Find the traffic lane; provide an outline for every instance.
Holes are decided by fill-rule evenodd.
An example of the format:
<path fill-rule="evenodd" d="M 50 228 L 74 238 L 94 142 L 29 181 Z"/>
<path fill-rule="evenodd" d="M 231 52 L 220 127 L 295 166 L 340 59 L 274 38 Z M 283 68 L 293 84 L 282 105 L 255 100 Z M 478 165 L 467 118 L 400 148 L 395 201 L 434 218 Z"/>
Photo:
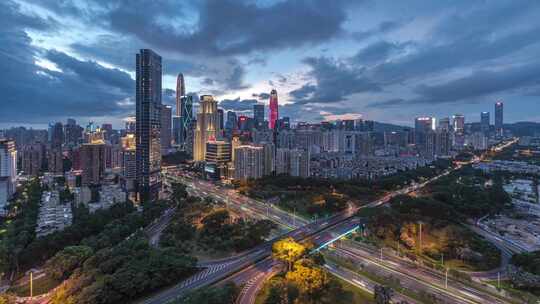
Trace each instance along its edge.
<path fill-rule="evenodd" d="M 444 276 L 434 276 L 429 272 L 422 268 L 412 268 L 408 265 L 404 264 L 399 264 L 395 262 L 382 260 L 378 257 L 358 250 L 354 251 L 350 251 L 346 248 L 340 247 L 336 251 L 349 257 L 365 263 L 373 268 L 380 268 L 380 271 L 387 274 L 395 274 L 400 276 L 400 282 L 403 283 L 402 279 L 406 282 L 414 281 L 413 286 L 437 290 L 439 294 L 443 294 L 450 295 L 463 301 L 473 301 L 465 303 L 506 303 L 506 302 L 489 294 L 477 290 L 458 282 L 451 280 L 448 281 L 448 289 L 444 289 Z"/>
<path fill-rule="evenodd" d="M 324 266 L 331 274 L 343 280 L 356 287 L 364 290 L 374 295 L 375 286 L 379 285 L 379 284 L 369 279 L 349 270 L 342 268 L 338 266 L 327 263 Z M 419 303 L 415 300 L 405 295 L 396 292 L 392 298 L 392 302 L 404 302 L 412 304 Z"/>
<path fill-rule="evenodd" d="M 369 260 L 365 260 L 338 249 L 334 253 L 342 258 L 355 261 L 360 264 L 363 269 L 380 277 L 391 278 L 398 279 L 401 287 L 417 292 L 422 291 L 436 296 L 441 301 L 445 303 L 471 304 L 476 302 L 465 299 L 457 298 L 450 295 L 421 282 L 410 278 L 402 274 L 393 272 L 381 267 Z"/>

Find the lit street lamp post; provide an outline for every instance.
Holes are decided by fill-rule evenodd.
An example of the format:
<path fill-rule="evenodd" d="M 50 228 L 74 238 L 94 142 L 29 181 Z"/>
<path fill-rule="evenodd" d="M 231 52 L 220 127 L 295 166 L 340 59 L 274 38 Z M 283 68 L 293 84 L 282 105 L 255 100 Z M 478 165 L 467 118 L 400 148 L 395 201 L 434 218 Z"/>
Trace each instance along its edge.
<path fill-rule="evenodd" d="M 30 271 L 30 298 L 34 297 L 33 296 L 33 273 L 34 272 Z"/>

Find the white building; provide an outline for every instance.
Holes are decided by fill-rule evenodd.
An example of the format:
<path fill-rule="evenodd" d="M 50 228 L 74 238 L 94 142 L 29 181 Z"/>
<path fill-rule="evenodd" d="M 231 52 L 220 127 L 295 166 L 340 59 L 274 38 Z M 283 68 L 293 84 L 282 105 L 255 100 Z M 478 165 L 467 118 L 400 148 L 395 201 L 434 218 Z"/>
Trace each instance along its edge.
<path fill-rule="evenodd" d="M 16 142 L 4 139 L 0 139 L 0 215 L 5 215 L 5 206 L 7 205 L 7 201 L 11 198 L 15 191 L 17 174 L 17 152 L 15 147 L 15 143 Z"/>

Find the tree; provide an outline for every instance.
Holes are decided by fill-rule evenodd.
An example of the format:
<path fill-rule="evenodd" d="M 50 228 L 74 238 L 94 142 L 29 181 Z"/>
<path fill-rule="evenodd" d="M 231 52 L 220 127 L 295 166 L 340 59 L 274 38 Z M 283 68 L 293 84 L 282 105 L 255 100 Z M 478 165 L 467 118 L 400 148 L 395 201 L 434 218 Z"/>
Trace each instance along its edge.
<path fill-rule="evenodd" d="M 329 279 L 327 273 L 322 269 L 316 266 L 313 262 L 306 260 L 300 260 L 294 263 L 294 271 L 289 271 L 286 275 L 286 279 L 294 283 L 298 288 L 301 294 L 308 299 L 312 300 L 315 299 L 319 299 L 325 289 L 329 283 Z"/>
<path fill-rule="evenodd" d="M 55 279 L 60 280 L 66 279 L 77 267 L 81 266 L 83 262 L 93 254 L 92 248 L 85 246 L 68 246 L 61 251 L 57 253 L 54 257 L 48 260 L 45 266 L 47 273 Z"/>
<path fill-rule="evenodd" d="M 297 287 L 286 280 L 282 277 L 277 276 L 273 278 L 269 281 L 269 287 L 268 296 L 263 304 L 283 304 L 296 303 L 295 301 L 299 296 L 299 291 Z"/>
<path fill-rule="evenodd" d="M 173 201 L 174 201 L 176 205 L 178 205 L 184 200 L 188 197 L 188 192 L 187 194 L 186 186 L 180 183 L 174 183 L 170 186 L 172 187 Z"/>
<path fill-rule="evenodd" d="M 15 296 L 7 294 L 0 294 L 0 304 L 13 304 L 17 303 L 16 298 Z"/>
<path fill-rule="evenodd" d="M 65 283 L 56 288 L 51 297 L 50 302 L 52 304 L 75 304 L 74 298 L 70 296 L 69 293 L 68 289 Z"/>
<path fill-rule="evenodd" d="M 230 217 L 229 213 L 226 209 L 222 209 L 211 213 L 203 218 L 201 222 L 204 225 L 202 233 L 204 235 L 210 235 L 215 234 L 219 235 L 223 234 L 224 226 L 230 221 Z"/>
<path fill-rule="evenodd" d="M 374 294 L 375 302 L 378 304 L 390 304 L 393 294 L 393 290 L 389 287 L 380 285 L 376 285 L 374 289 Z"/>
<path fill-rule="evenodd" d="M 280 240 L 274 243 L 272 247 L 272 256 L 276 259 L 286 262 L 288 266 L 288 270 L 292 270 L 293 263 L 297 260 L 305 253 L 306 249 L 305 247 L 290 237 L 285 239 Z"/>

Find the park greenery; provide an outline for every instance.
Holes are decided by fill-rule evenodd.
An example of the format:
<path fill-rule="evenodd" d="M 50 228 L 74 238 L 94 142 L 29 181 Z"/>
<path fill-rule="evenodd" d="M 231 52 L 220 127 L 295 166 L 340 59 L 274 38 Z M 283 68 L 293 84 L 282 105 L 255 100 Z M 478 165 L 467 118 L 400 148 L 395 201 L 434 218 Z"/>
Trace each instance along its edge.
<path fill-rule="evenodd" d="M 210 253 L 219 252 L 223 253 L 240 252 L 254 247 L 264 242 L 276 225 L 268 220 L 245 220 L 241 218 L 235 218 L 222 204 L 210 199 L 201 199 L 188 196 L 183 186 L 179 184 L 173 184 L 173 200 L 178 202 L 176 211 L 170 223 L 163 233 L 160 239 L 160 245 L 164 247 L 173 247 L 185 253 L 203 251 Z"/>
<path fill-rule="evenodd" d="M 85 206 L 73 206 L 74 219 L 73 224 L 65 229 L 37 238 L 35 232 L 40 203 L 42 189 L 38 179 L 34 179 L 24 185 L 18 196 L 10 206 L 10 217 L 4 224 L 3 232 L 0 236 L 0 272 L 14 271 L 17 273 L 21 273 L 33 267 L 37 267 L 66 247 L 78 245 L 82 243 L 90 244 L 93 249 L 99 249 L 118 242 L 141 227 L 145 226 L 162 213 L 167 206 L 164 202 L 160 202 L 149 204 L 143 204 L 143 212 L 136 211 L 131 202 L 115 204 L 106 210 L 98 210 L 91 214 Z"/>
<path fill-rule="evenodd" d="M 167 204 L 162 201 L 150 203 L 144 203 L 142 212 L 137 211 L 131 202 L 113 204 L 108 210 L 98 210 L 93 213 L 89 213 L 88 209 L 84 206 L 80 206 L 73 208 L 74 216 L 74 221 L 72 225 L 63 230 L 35 239 L 20 255 L 21 264 L 26 268 L 32 267 L 44 262 L 66 247 L 82 244 L 90 246 L 95 250 L 114 245 L 137 230 L 149 224 L 156 218 L 167 208 Z"/>
<path fill-rule="evenodd" d="M 451 265 L 455 268 L 462 268 L 470 270 L 486 270 L 495 268 L 500 265 L 500 252 L 492 245 L 474 233 L 462 224 L 463 215 L 456 212 L 453 206 L 429 197 L 414 197 L 403 195 L 392 198 L 388 207 L 371 208 L 362 210 L 359 214 L 366 225 L 366 238 L 383 246 L 394 248 L 400 247 L 400 253 L 405 254 L 414 259 L 421 257 L 436 264 L 444 262 L 446 266 Z M 422 233 L 420 238 L 420 228 Z"/>
<path fill-rule="evenodd" d="M 0 223 L 0 273 L 13 271 L 18 272 L 21 265 L 25 262 L 22 254 L 27 251 L 35 239 L 35 231 L 39 209 L 42 190 L 39 180 L 35 178 L 26 183 L 18 193 L 9 207 L 8 214 L 10 215 Z"/>
<path fill-rule="evenodd" d="M 513 255 L 510 262 L 514 265 L 521 268 L 522 270 L 530 273 L 536 275 L 540 275 L 540 251 L 535 251 L 533 252 L 527 252 Z"/>
<path fill-rule="evenodd" d="M 89 257 L 85 257 L 90 248 L 81 248 L 71 249 L 70 262 L 65 264 L 65 269 L 71 268 L 75 264 L 79 265 L 62 285 L 55 289 L 51 304 L 72 304 L 116 303 L 133 300 L 147 293 L 176 282 L 196 272 L 196 259 L 178 252 L 173 248 L 154 248 L 149 245 L 148 241 L 140 232 L 124 240 L 115 246 L 101 249 Z M 54 275 L 65 276 L 64 272 L 59 272 Z M 75 255 L 72 251 L 78 251 Z"/>
<path fill-rule="evenodd" d="M 390 191 L 401 188 L 413 182 L 419 182 L 439 174 L 450 167 L 452 163 L 448 160 L 437 160 L 433 164 L 412 170 L 402 171 L 396 174 L 373 180 L 362 179 L 348 180 L 342 180 L 294 177 L 287 175 L 269 176 L 255 180 L 239 181 L 235 183 L 235 187 L 242 193 L 254 198 L 271 202 L 286 210 L 308 217 L 319 217 L 338 212 L 346 208 L 348 202 L 363 204 L 373 201 Z"/>
<path fill-rule="evenodd" d="M 491 284 L 508 292 L 513 298 L 518 299 L 524 303 L 538 303 L 540 300 L 540 251 L 535 251 L 531 252 L 524 252 L 519 254 L 515 254 L 511 257 L 509 265 L 507 267 L 507 275 L 508 279 L 501 282 L 495 281 L 491 282 Z"/>
<path fill-rule="evenodd" d="M 474 170 L 472 167 L 468 166 L 441 178 L 429 185 L 424 192 L 428 196 L 450 207 L 462 218 L 479 218 L 486 215 L 496 214 L 511 208 L 511 198 L 506 192 L 503 187 L 504 177 L 499 174 L 494 174 L 488 175 L 479 170 Z"/>

